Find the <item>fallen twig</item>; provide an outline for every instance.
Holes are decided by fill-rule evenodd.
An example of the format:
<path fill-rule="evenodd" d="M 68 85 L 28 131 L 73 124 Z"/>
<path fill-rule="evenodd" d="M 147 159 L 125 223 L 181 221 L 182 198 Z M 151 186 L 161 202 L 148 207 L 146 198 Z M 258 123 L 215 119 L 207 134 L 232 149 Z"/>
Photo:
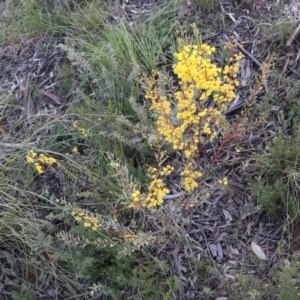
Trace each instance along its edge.
<path fill-rule="evenodd" d="M 163 198 L 163 200 L 169 200 L 181 197 L 182 196 L 186 193 L 184 192 L 180 192 L 175 194 L 169 195 L 165 195 Z"/>
<path fill-rule="evenodd" d="M 290 46 L 293 41 L 299 33 L 300 29 L 300 24 L 296 29 L 292 35 L 289 40 L 288 40 L 286 45 L 289 46 Z"/>
<path fill-rule="evenodd" d="M 252 60 L 261 68 L 262 67 L 262 63 L 260 62 L 249 52 L 241 45 L 235 40 L 234 41 L 239 49 Z"/>
<path fill-rule="evenodd" d="M 26 144 L 18 143 L 1 143 L 0 141 L 0 147 L 15 148 L 21 148 L 35 145 L 37 143 L 35 142 L 31 142 Z"/>
<path fill-rule="evenodd" d="M 62 102 L 61 98 L 57 96 L 50 92 L 46 91 L 43 89 L 39 89 L 39 93 L 40 91 L 41 93 L 49 98 L 55 102 L 56 104 L 61 105 L 62 103 Z"/>
<path fill-rule="evenodd" d="M 22 116 L 23 118 L 27 109 L 28 104 L 29 88 L 30 90 L 29 85 L 29 79 L 27 79 L 25 84 L 23 98 L 23 104 L 22 102 L 24 110 L 22 112 Z"/>

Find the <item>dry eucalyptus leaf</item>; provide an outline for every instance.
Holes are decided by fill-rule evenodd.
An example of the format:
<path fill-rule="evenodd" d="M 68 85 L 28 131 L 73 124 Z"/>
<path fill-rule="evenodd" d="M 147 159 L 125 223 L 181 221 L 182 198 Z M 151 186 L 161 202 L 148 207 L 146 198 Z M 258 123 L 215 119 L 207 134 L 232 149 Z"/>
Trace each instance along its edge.
<path fill-rule="evenodd" d="M 263 260 L 267 260 L 267 258 L 265 254 L 259 245 L 258 245 L 254 242 L 252 240 L 251 247 L 253 251 L 257 256 L 258 257 Z"/>
<path fill-rule="evenodd" d="M 217 248 L 216 244 L 210 244 L 208 245 L 210 250 L 213 257 L 216 257 L 217 255 Z"/>
<path fill-rule="evenodd" d="M 251 234 L 252 226 L 255 225 L 255 222 L 251 221 L 253 222 L 249 222 L 247 225 L 247 230 L 246 231 L 249 236 Z"/>
<path fill-rule="evenodd" d="M 217 251 L 217 259 L 219 260 L 223 259 L 224 256 L 223 253 L 222 247 L 220 242 L 219 241 L 216 245 Z"/>
<path fill-rule="evenodd" d="M 222 210 L 222 211 L 224 215 L 226 222 L 226 223 L 230 223 L 233 219 L 231 215 L 227 210 L 223 209 Z"/>
<path fill-rule="evenodd" d="M 247 208 L 245 212 L 242 214 L 241 219 L 242 220 L 246 218 L 246 217 L 256 213 L 259 211 L 260 211 L 261 207 L 262 206 L 258 205 L 256 206 Z"/>
<path fill-rule="evenodd" d="M 231 253 L 235 255 L 239 255 L 239 253 L 238 249 L 234 248 L 230 245 L 229 248 Z"/>
<path fill-rule="evenodd" d="M 224 274 L 225 278 L 226 278 L 230 279 L 235 280 L 235 277 L 233 275 L 229 274 Z"/>

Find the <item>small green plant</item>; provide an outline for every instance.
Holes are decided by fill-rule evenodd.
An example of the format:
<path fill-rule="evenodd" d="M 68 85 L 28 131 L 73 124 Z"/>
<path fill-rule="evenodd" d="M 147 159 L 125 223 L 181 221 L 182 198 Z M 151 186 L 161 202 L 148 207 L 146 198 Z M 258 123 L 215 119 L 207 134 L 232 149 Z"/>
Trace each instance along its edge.
<path fill-rule="evenodd" d="M 267 155 L 256 155 L 254 159 L 258 162 L 255 166 L 254 169 L 258 171 L 260 175 L 256 184 L 252 186 L 252 193 L 264 210 L 271 214 L 275 213 L 279 210 L 284 209 L 287 215 L 289 221 L 296 221 L 300 219 L 300 204 L 298 198 L 300 171 L 299 167 L 300 159 L 299 155 L 300 135 L 300 131 L 298 128 L 293 139 L 289 136 L 281 132 L 275 137 L 274 137 Z"/>
<path fill-rule="evenodd" d="M 294 12 L 296 7 L 291 1 L 290 5 L 284 1 L 278 1 L 275 3 L 274 1 L 271 5 L 274 12 L 279 12 L 278 17 L 274 20 L 265 14 L 261 14 L 261 22 L 256 23 L 261 29 L 263 33 L 262 41 L 271 41 L 271 44 L 277 47 L 286 47 L 282 44 L 286 44 L 297 27 L 298 19 L 297 13 Z"/>
<path fill-rule="evenodd" d="M 300 124 L 300 110 L 299 106 L 298 99 L 300 92 L 300 85 L 299 83 L 294 81 L 292 82 L 289 80 L 282 82 L 287 85 L 288 89 L 286 97 L 287 103 L 288 103 L 287 108 L 287 113 L 290 121 L 291 120 L 292 120 L 294 124 Z"/>
<path fill-rule="evenodd" d="M 157 261 L 151 258 L 135 267 L 134 266 L 134 261 L 127 257 L 126 259 L 115 258 L 106 268 L 101 268 L 103 271 L 102 275 L 106 276 L 108 283 L 108 287 L 100 283 L 94 283 L 90 288 L 92 296 L 98 293 L 103 296 L 109 296 L 113 299 L 120 299 L 125 290 L 132 295 L 132 299 L 159 299 L 168 300 L 173 298 L 178 288 L 178 280 L 176 276 L 168 276 L 169 268 L 166 261 Z M 99 272 L 96 276 L 99 277 Z"/>
<path fill-rule="evenodd" d="M 260 300 L 267 299 L 271 299 L 286 300 L 294 300 L 299 299 L 300 294 L 299 285 L 300 281 L 299 270 L 299 258 L 296 256 L 291 256 L 289 260 L 283 259 L 281 268 L 270 271 L 270 276 L 261 278 L 256 275 L 243 273 L 235 276 L 235 282 L 228 282 L 229 297 L 234 300 L 243 299 L 248 300 L 255 299 Z"/>

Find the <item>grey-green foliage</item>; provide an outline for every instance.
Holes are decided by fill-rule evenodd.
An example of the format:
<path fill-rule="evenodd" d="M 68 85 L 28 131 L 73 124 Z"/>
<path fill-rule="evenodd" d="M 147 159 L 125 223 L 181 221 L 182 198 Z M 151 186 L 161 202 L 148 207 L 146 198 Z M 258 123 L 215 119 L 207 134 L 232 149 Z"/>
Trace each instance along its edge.
<path fill-rule="evenodd" d="M 77 256 L 72 256 L 81 264 L 81 275 L 87 276 L 93 279 L 93 282 L 98 282 L 98 285 L 94 285 L 91 289 L 111 298 L 117 300 L 121 298 L 125 291 L 132 296 L 132 299 L 143 299 L 147 300 L 158 299 L 172 299 L 176 293 L 178 288 L 178 280 L 176 276 L 169 274 L 169 268 L 166 261 L 156 261 L 151 258 L 145 259 L 138 263 L 134 258 L 139 256 L 143 257 L 142 253 L 138 253 L 120 258 L 116 248 L 104 248 L 98 251 L 92 251 L 85 248 L 75 252 Z M 88 256 L 91 262 L 85 265 Z"/>
<path fill-rule="evenodd" d="M 288 115 L 290 119 L 295 123 L 293 124 L 300 124 L 300 108 L 299 104 L 300 88 L 300 83 L 296 81 L 290 82 L 282 82 L 288 86 L 287 91 L 286 98 L 287 104 L 286 106 L 288 111 Z"/>
<path fill-rule="evenodd" d="M 153 261 L 149 261 L 145 266 L 141 265 L 138 269 L 137 267 L 133 272 L 134 276 L 135 288 L 136 292 L 133 298 L 137 300 L 140 299 L 163 299 L 165 300 L 170 299 L 174 299 L 179 286 L 178 279 L 175 275 L 167 276 L 169 269 L 168 265 L 166 261 L 161 261 L 158 265 L 158 262 Z"/>
<path fill-rule="evenodd" d="M 228 288 L 231 299 L 236 300 L 242 299 L 247 300 L 255 299 L 262 300 L 267 299 L 290 300 L 294 300 L 299 299 L 300 293 L 300 284 L 299 267 L 300 265 L 298 256 L 296 255 L 290 257 L 288 261 L 287 259 L 282 260 L 283 264 L 281 268 L 273 268 L 270 271 L 269 276 L 265 276 L 261 277 L 256 274 L 254 275 L 249 272 L 244 271 L 235 276 L 235 280 L 227 283 Z"/>
<path fill-rule="evenodd" d="M 279 300 L 296 300 L 300 298 L 300 286 L 299 265 L 299 259 L 296 258 L 298 257 L 294 257 L 292 262 L 288 261 L 289 260 L 284 260 L 284 267 L 282 271 L 283 272 L 279 272 L 278 289 L 278 293 L 277 295 Z"/>
<path fill-rule="evenodd" d="M 57 65 L 57 72 L 59 77 L 58 86 L 58 91 L 59 95 L 65 96 L 69 91 L 74 81 L 74 77 L 75 77 L 72 69 L 69 64 L 59 64 L 61 65 Z"/>
<path fill-rule="evenodd" d="M 300 185 L 300 157 L 299 153 L 300 141 L 300 130 L 297 129 L 293 138 L 288 135 L 281 132 L 273 140 L 268 154 L 258 155 L 254 156 L 256 162 L 253 168 L 258 173 L 256 186 L 252 186 L 252 193 L 256 198 L 259 204 L 261 204 L 262 208 L 268 212 L 273 213 L 280 209 L 285 209 L 287 216 L 290 220 L 300 219 L 300 207 L 298 194 Z"/>

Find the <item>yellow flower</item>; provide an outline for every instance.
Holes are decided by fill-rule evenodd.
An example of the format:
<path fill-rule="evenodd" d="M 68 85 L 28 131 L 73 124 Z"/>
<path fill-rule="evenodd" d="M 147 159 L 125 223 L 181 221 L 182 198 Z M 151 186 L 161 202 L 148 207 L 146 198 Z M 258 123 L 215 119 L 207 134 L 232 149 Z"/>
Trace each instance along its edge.
<path fill-rule="evenodd" d="M 140 193 L 140 191 L 136 190 L 138 191 L 133 192 L 132 195 L 133 199 L 135 202 L 139 201 Z"/>
<path fill-rule="evenodd" d="M 33 158 L 29 156 L 26 157 L 28 163 L 34 163 L 34 158 Z"/>
<path fill-rule="evenodd" d="M 33 151 L 31 151 L 26 155 L 26 159 L 28 163 L 34 163 L 36 156 L 37 158 L 37 153 Z"/>
<path fill-rule="evenodd" d="M 73 153 L 77 153 L 78 152 L 78 148 L 77 147 L 73 147 L 72 151 Z"/>
<path fill-rule="evenodd" d="M 36 171 L 39 173 L 37 174 L 42 174 L 44 171 L 42 165 L 41 165 L 38 163 L 34 163 L 34 165 L 36 169 Z"/>
<path fill-rule="evenodd" d="M 41 163 L 50 165 L 55 163 L 57 162 L 55 158 L 46 156 L 45 154 L 40 154 L 38 157 L 39 162 L 41 162 Z"/>
<path fill-rule="evenodd" d="M 174 169 L 175 168 L 169 165 L 165 166 L 160 172 L 161 177 L 162 176 L 166 176 L 171 174 L 173 171 Z"/>

